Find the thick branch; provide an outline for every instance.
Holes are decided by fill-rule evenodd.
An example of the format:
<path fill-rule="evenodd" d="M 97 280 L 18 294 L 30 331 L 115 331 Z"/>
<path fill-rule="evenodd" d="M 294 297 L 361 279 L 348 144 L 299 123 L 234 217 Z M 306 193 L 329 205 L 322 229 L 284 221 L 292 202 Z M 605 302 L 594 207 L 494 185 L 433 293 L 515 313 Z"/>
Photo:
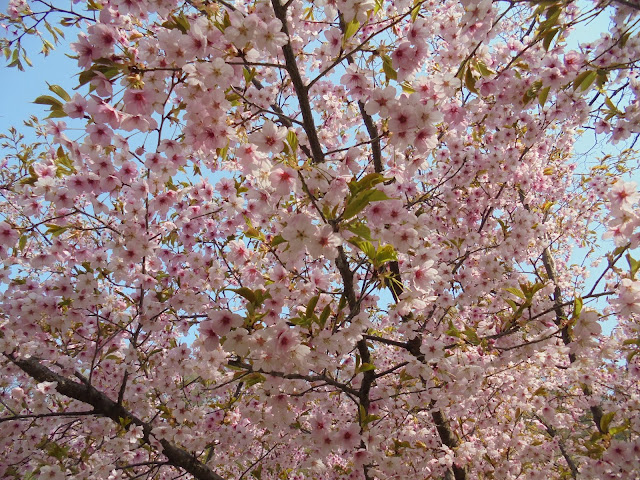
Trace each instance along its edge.
<path fill-rule="evenodd" d="M 554 310 L 556 314 L 555 323 L 562 328 L 561 333 L 563 342 L 566 346 L 573 341 L 566 321 L 566 317 L 563 306 L 562 293 L 557 281 L 557 274 L 555 266 L 555 262 L 551 254 L 550 247 L 546 247 L 542 253 L 542 259 L 546 274 L 553 283 L 554 287 L 553 299 L 554 303 Z M 605 433 L 602 428 L 601 423 L 603 412 L 601 405 L 595 405 L 590 407 L 594 422 L 596 427 L 600 433 Z M 525 201 L 525 195 L 523 191 L 519 189 L 519 197 L 526 211 L 531 211 L 530 207 Z M 592 389 L 587 385 L 582 386 L 583 393 L 587 396 L 592 395 Z M 574 353 L 569 353 L 569 357 L 570 363 L 574 363 L 577 359 Z"/>
<path fill-rule="evenodd" d="M 555 267 L 555 263 L 548 247 L 546 247 L 543 252 L 542 257 L 543 263 L 548 277 L 555 285 L 553 297 L 556 315 L 555 323 L 560 326 L 566 319 L 563 307 L 562 294 L 561 290 L 557 282 L 557 275 Z M 603 412 L 601 405 L 593 405 L 590 408 L 596 427 L 600 433 L 605 433 L 602 428 L 601 423 Z M 563 343 L 567 346 L 572 340 L 568 325 L 564 325 L 561 332 Z M 583 392 L 586 396 L 590 396 L 593 392 L 588 385 L 582 385 Z M 575 353 L 569 353 L 569 359 L 572 364 L 577 360 Z"/>
<path fill-rule="evenodd" d="M 431 414 L 440 438 L 443 444 L 453 450 L 459 446 L 459 443 L 455 435 L 449 426 L 449 422 L 442 410 L 434 410 Z M 466 469 L 460 467 L 454 463 L 452 469 L 455 480 L 467 480 L 467 474 Z"/>
<path fill-rule="evenodd" d="M 458 447 L 459 443 L 450 426 L 449 420 L 446 417 L 445 413 L 441 410 L 433 410 L 431 415 L 442 443 L 449 448 L 453 450 Z M 404 348 L 410 353 L 419 361 L 424 363 L 425 357 L 420 350 L 422 339 L 420 335 L 415 336 L 405 344 L 400 344 L 400 342 L 393 342 L 394 345 Z M 455 464 L 447 472 L 445 478 L 449 479 L 453 477 L 456 480 L 467 480 L 467 470 Z M 403 286 L 400 280 L 399 269 L 397 272 L 393 272 L 396 277 L 397 281 L 391 282 L 388 286 L 396 302 L 403 291 Z M 397 261 L 394 266 L 398 268 Z"/>
<path fill-rule="evenodd" d="M 381 173 L 383 169 L 379 132 L 371 116 L 366 112 L 364 103 L 359 100 L 358 102 L 358 106 L 371 141 L 372 155 L 373 156 L 374 170 L 377 173 Z M 345 33 L 345 24 L 341 14 L 340 16 L 340 28 L 343 34 Z M 353 55 L 349 54 L 345 57 L 350 65 L 354 63 Z"/>
<path fill-rule="evenodd" d="M 36 414 L 32 414 L 14 415 L 7 417 L 0 417 L 0 423 L 11 421 L 16 421 L 28 419 L 32 420 L 34 419 L 49 418 L 54 417 L 83 416 L 87 416 L 96 415 L 96 411 L 92 410 L 91 411 L 69 412 L 55 412 Z"/>
<path fill-rule="evenodd" d="M 247 370 L 247 373 L 259 373 L 286 379 L 299 380 L 304 380 L 308 382 L 323 382 L 329 385 L 332 385 L 345 393 L 358 397 L 358 391 L 325 375 L 314 375 L 292 374 L 288 374 L 283 372 L 273 371 L 268 371 L 260 369 L 254 369 L 252 365 L 240 361 L 232 360 L 227 363 L 231 366 L 241 368 Z"/>
<path fill-rule="evenodd" d="M 124 420 L 143 428 L 143 439 L 148 443 L 152 434 L 152 426 L 140 419 L 116 402 L 112 400 L 106 395 L 87 383 L 77 383 L 53 371 L 42 364 L 36 358 L 22 359 L 16 358 L 12 355 L 8 355 L 9 360 L 38 382 L 57 382 L 56 391 L 61 394 L 92 406 L 95 414 L 104 416 L 119 424 Z M 168 460 L 169 465 L 185 470 L 199 480 L 226 480 L 214 472 L 207 466 L 200 462 L 190 453 L 164 439 L 161 439 L 162 453 Z"/>
<path fill-rule="evenodd" d="M 564 458 L 568 465 L 570 469 L 572 474 L 572 478 L 576 479 L 578 475 L 578 469 L 576 463 L 566 449 L 565 443 L 562 438 L 557 438 L 559 447 Z M 553 426 L 549 424 L 540 417 L 536 416 L 537 419 L 544 425 L 547 432 L 552 438 L 556 438 L 557 434 Z"/>
<path fill-rule="evenodd" d="M 613 0 L 613 3 L 618 3 L 620 4 L 636 10 L 640 10 L 640 2 L 636 0 L 637 1 L 627 0 Z"/>
<path fill-rule="evenodd" d="M 298 68 L 294 52 L 290 41 L 281 47 L 285 58 L 287 72 L 288 72 L 295 90 L 303 119 L 304 129 L 308 139 L 311 149 L 314 163 L 322 163 L 324 160 L 324 156 L 320 142 L 317 133 L 309 100 L 307 87 L 305 86 Z M 282 23 L 282 32 L 290 38 L 288 29 L 286 7 L 280 4 L 280 0 L 271 0 L 275 15 Z"/>

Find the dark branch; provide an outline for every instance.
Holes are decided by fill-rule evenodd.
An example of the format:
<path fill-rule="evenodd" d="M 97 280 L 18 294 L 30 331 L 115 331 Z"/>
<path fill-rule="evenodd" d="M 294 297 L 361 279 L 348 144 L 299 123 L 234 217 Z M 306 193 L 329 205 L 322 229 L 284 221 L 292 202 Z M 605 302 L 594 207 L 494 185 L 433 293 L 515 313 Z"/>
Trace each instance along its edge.
<path fill-rule="evenodd" d="M 298 100 L 303 119 L 304 129 L 310 145 L 312 154 L 312 159 L 314 163 L 322 163 L 324 160 L 324 154 L 318 136 L 309 99 L 307 87 L 305 86 L 299 71 L 291 43 L 289 41 L 281 47 L 285 58 L 287 72 L 288 72 L 295 90 Z M 276 16 L 282 23 L 282 32 L 290 38 L 287 22 L 286 6 L 281 5 L 279 0 L 272 0 L 272 5 Z"/>
<path fill-rule="evenodd" d="M 35 380 L 39 382 L 57 382 L 56 391 L 61 394 L 92 406 L 96 415 L 102 415 L 111 419 L 119 425 L 123 419 L 129 423 L 143 428 L 143 438 L 145 442 L 149 442 L 152 432 L 152 426 L 137 417 L 122 406 L 94 387 L 86 383 L 77 383 L 53 371 L 42 364 L 36 358 L 22 359 L 7 354 L 7 358 Z M 184 470 L 199 480 L 225 480 L 225 479 L 200 462 L 190 453 L 176 446 L 172 443 L 164 439 L 158 440 L 163 448 L 162 453 L 168 460 L 168 464 Z"/>

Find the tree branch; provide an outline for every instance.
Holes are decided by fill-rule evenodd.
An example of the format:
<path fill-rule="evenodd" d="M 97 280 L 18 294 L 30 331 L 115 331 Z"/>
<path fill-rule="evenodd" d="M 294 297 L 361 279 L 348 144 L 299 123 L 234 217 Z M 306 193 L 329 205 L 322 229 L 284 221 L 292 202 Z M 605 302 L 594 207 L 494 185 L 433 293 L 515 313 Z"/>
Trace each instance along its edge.
<path fill-rule="evenodd" d="M 69 412 L 54 412 L 38 414 L 31 414 L 15 415 L 8 417 L 4 417 L 0 418 L 0 423 L 11 421 L 15 421 L 27 419 L 35 419 L 55 417 L 75 416 L 79 416 L 96 415 L 96 411 L 92 410 L 91 411 Z"/>
<path fill-rule="evenodd" d="M 34 358 L 24 359 L 16 358 L 13 354 L 6 355 L 9 360 L 35 380 L 39 382 L 57 382 L 56 391 L 61 394 L 92 406 L 95 413 L 109 418 L 119 425 L 123 419 L 129 423 L 143 428 L 143 438 L 145 442 L 149 442 L 152 432 L 152 426 L 137 417 L 122 406 L 89 384 L 75 382 L 53 371 Z M 198 480 L 226 480 L 198 460 L 193 454 L 182 449 L 165 439 L 160 439 L 159 442 L 162 446 L 162 453 L 168 460 L 169 465 L 185 470 Z"/>
<path fill-rule="evenodd" d="M 290 40 L 281 47 L 285 58 L 287 72 L 288 72 L 295 90 L 301 110 L 305 132 L 309 141 L 312 153 L 312 159 L 314 163 L 320 163 L 324 162 L 324 154 L 318 136 L 309 99 L 307 87 L 305 86 L 299 71 L 296 60 Z M 290 39 L 290 35 L 288 30 L 286 6 L 281 5 L 279 0 L 272 0 L 272 5 L 276 16 L 282 23 L 282 31 Z"/>

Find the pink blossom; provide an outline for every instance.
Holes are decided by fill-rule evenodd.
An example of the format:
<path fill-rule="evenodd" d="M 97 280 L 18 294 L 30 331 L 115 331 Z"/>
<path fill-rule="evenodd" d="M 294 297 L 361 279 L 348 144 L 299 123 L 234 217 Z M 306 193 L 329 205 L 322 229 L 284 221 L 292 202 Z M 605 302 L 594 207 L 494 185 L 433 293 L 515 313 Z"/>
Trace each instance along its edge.
<path fill-rule="evenodd" d="M 66 103 L 63 108 L 65 112 L 71 118 L 80 118 L 84 117 L 87 106 L 87 102 L 85 98 L 80 95 L 76 93 L 69 102 Z"/>
<path fill-rule="evenodd" d="M 213 330 L 220 338 L 236 328 L 242 326 L 244 319 L 240 315 L 225 311 L 213 311 L 208 314 L 211 324 L 207 324 L 207 328 L 213 329 Z"/>
<path fill-rule="evenodd" d="M 102 146 L 107 146 L 111 144 L 113 133 L 107 126 L 99 124 L 95 124 L 87 127 L 87 131 L 89 135 L 89 137 L 93 143 Z"/>
<path fill-rule="evenodd" d="M 126 112 L 135 115 L 147 115 L 151 113 L 152 105 L 149 91 L 145 90 L 140 90 L 128 89 L 123 96 L 123 100 Z"/>
<path fill-rule="evenodd" d="M 7 247 L 14 247 L 19 237 L 19 233 L 14 229 L 6 222 L 0 222 L 0 245 Z"/>
<path fill-rule="evenodd" d="M 265 121 L 264 125 L 256 132 L 250 135 L 249 136 L 249 140 L 257 146 L 260 151 L 278 153 L 284 148 L 284 144 L 283 140 L 287 134 L 286 129 L 276 126 L 272 121 Z"/>
<path fill-rule="evenodd" d="M 640 314 L 640 282 L 629 279 L 623 279 L 620 286 L 618 298 L 613 301 L 619 307 L 619 314 L 625 316 Z"/>
<path fill-rule="evenodd" d="M 637 189 L 637 184 L 634 182 L 627 182 L 620 180 L 618 180 L 611 189 L 608 195 L 614 209 L 631 213 L 633 210 L 633 205 L 637 203 L 640 199 L 640 194 Z"/>

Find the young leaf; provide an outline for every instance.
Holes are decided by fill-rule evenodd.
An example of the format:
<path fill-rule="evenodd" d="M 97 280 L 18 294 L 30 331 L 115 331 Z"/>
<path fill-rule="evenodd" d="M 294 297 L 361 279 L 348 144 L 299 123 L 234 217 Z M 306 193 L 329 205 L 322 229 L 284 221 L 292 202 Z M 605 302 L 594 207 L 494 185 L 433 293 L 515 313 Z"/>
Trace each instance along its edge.
<path fill-rule="evenodd" d="M 35 99 L 33 103 L 43 105 L 48 105 L 55 109 L 56 108 L 62 109 L 63 105 L 59 100 L 51 96 L 47 95 L 41 95 Z"/>
<path fill-rule="evenodd" d="M 600 421 L 600 427 L 602 432 L 608 433 L 609 429 L 609 427 L 616 413 L 615 411 L 610 411 L 612 412 L 605 413 L 602 417 Z"/>
<path fill-rule="evenodd" d="M 330 305 L 326 305 L 323 310 L 317 322 L 319 326 L 323 329 L 325 328 L 326 322 L 329 317 L 331 313 L 331 310 Z"/>
<path fill-rule="evenodd" d="M 315 295 L 317 296 L 312 297 L 308 304 L 306 309 L 305 314 L 306 317 L 310 317 L 312 316 L 319 299 L 319 295 Z"/>
<path fill-rule="evenodd" d="M 372 189 L 361 192 L 354 197 L 350 199 L 342 215 L 342 219 L 348 219 L 353 217 L 359 213 L 372 202 L 376 201 L 389 200 L 390 198 L 382 191 L 376 189 Z"/>
<path fill-rule="evenodd" d="M 344 33 L 344 40 L 346 40 L 350 38 L 356 34 L 360 27 L 360 23 L 355 19 L 354 19 L 345 26 Z"/>
<path fill-rule="evenodd" d="M 385 245 L 378 248 L 375 257 L 374 266 L 378 267 L 388 262 L 397 260 L 397 253 L 392 245 Z"/>
<path fill-rule="evenodd" d="M 574 306 L 573 311 L 572 318 L 578 318 L 582 310 L 583 304 L 583 302 L 582 297 L 576 297 L 576 298 L 574 302 Z"/>
<path fill-rule="evenodd" d="M 253 290 L 250 289 L 246 287 L 240 287 L 242 288 L 232 289 L 230 290 L 238 294 L 243 297 L 251 303 L 255 304 L 257 300 L 256 295 Z"/>
<path fill-rule="evenodd" d="M 386 77 L 387 81 L 392 80 L 397 80 L 397 73 L 393 67 L 393 63 L 391 58 L 387 55 L 381 55 L 383 62 L 383 71 Z"/>
<path fill-rule="evenodd" d="M 287 133 L 287 142 L 291 148 L 292 152 L 295 153 L 298 147 L 298 139 L 296 134 L 295 131 L 291 130 Z"/>
<path fill-rule="evenodd" d="M 545 107 L 544 106 L 546 102 L 550 91 L 550 87 L 546 87 L 544 88 L 543 88 L 539 91 L 538 96 L 539 103 L 541 107 Z"/>
<path fill-rule="evenodd" d="M 55 85 L 47 84 L 50 91 L 51 91 L 66 101 L 70 101 L 71 99 L 70 95 L 60 86 L 59 85 Z"/>

